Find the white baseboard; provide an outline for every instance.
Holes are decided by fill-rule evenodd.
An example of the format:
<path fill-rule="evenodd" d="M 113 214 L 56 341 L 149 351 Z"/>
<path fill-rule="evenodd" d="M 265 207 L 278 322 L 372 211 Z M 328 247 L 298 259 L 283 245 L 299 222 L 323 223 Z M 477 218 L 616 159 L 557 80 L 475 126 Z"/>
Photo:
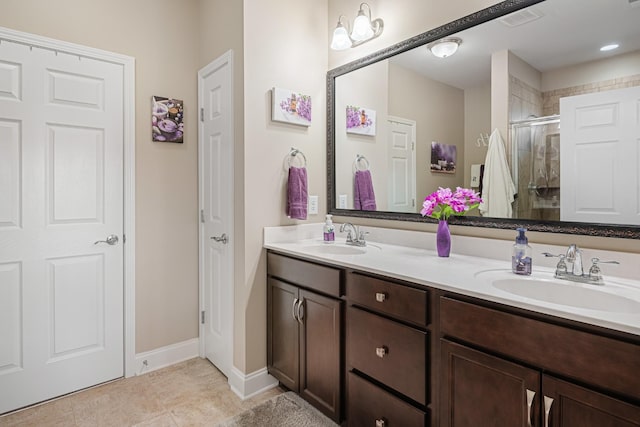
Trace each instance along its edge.
<path fill-rule="evenodd" d="M 196 338 L 173 344 L 146 352 L 136 354 L 135 359 L 135 375 L 140 375 L 178 363 L 199 356 L 199 339 Z"/>
<path fill-rule="evenodd" d="M 245 374 L 235 367 L 232 367 L 228 382 L 232 391 L 236 394 L 243 400 L 250 398 L 260 393 L 275 387 L 278 385 L 278 380 L 268 374 L 267 369 L 264 368 L 249 374 Z"/>

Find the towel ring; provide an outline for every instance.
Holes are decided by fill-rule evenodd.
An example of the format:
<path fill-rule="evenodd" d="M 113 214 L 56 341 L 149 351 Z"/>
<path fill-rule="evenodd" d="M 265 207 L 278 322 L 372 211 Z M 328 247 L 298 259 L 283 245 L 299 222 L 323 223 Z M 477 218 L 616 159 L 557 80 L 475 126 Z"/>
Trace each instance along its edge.
<path fill-rule="evenodd" d="M 299 154 L 302 158 L 302 163 L 301 167 L 306 167 L 307 163 L 307 161 L 306 157 L 303 152 L 296 148 L 292 147 L 287 158 L 287 169 L 292 166 L 292 164 L 293 160 L 297 158 Z"/>
<path fill-rule="evenodd" d="M 368 160 L 367 160 L 365 156 L 358 154 L 357 154 L 354 162 L 354 166 L 356 171 L 361 171 L 368 170 L 370 169 L 370 165 Z M 364 167 L 362 170 L 360 167 L 361 162 L 364 163 Z"/>

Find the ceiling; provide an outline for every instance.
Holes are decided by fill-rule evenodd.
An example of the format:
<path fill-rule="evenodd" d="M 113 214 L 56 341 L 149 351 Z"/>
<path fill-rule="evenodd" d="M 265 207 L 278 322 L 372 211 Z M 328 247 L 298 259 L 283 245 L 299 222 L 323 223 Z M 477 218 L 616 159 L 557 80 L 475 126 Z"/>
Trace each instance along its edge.
<path fill-rule="evenodd" d="M 414 70 L 431 78 L 461 89 L 471 88 L 490 81 L 491 52 L 509 50 L 541 72 L 640 50 L 640 0 L 547 0 L 523 10 L 461 32 L 455 35 L 463 40 L 456 55 L 445 58 L 437 58 L 430 53 L 425 45 L 391 58 L 392 62 Z M 608 52 L 600 52 L 599 47 L 611 43 L 621 44 L 618 49 Z M 529 19 L 536 18 L 515 26 L 509 26 L 504 23 Z"/>

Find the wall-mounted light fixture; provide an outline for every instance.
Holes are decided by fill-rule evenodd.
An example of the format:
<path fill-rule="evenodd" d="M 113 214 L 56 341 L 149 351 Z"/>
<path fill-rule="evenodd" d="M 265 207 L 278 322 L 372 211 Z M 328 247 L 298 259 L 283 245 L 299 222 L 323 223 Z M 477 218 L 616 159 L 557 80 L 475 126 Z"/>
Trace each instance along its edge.
<path fill-rule="evenodd" d="M 382 33 L 384 26 L 383 20 L 379 18 L 371 21 L 371 7 L 366 3 L 361 3 L 357 16 L 354 21 L 353 29 L 349 35 L 349 24 L 347 20 L 346 28 L 341 19 L 346 18 L 344 15 L 340 15 L 338 19 L 337 25 L 333 33 L 332 41 L 330 47 L 334 50 L 342 50 L 358 46 L 377 37 Z M 364 5 L 368 10 L 368 16 L 364 11 Z"/>
<path fill-rule="evenodd" d="M 454 54 L 457 50 L 462 41 L 460 38 L 453 37 L 449 38 L 445 38 L 431 43 L 427 46 L 433 55 L 439 58 L 445 58 L 450 56 Z"/>

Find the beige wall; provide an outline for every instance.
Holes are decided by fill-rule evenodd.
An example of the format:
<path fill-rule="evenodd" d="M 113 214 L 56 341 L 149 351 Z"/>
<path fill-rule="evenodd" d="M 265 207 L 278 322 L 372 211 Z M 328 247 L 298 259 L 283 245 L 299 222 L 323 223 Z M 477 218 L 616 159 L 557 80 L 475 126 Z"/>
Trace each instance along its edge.
<path fill-rule="evenodd" d="M 462 186 L 464 179 L 464 158 L 465 154 L 464 135 L 464 94 L 462 90 L 425 77 L 414 71 L 397 65 L 391 65 L 389 73 L 390 77 L 389 92 L 389 114 L 395 116 L 416 121 L 416 204 L 420 210 L 425 197 L 439 187 L 451 187 Z M 454 174 L 434 173 L 430 171 L 432 141 L 456 146 L 456 170 Z M 437 99 L 437 103 L 423 102 L 428 98 Z"/>
<path fill-rule="evenodd" d="M 377 210 L 387 210 L 388 202 L 387 178 L 388 174 L 387 159 L 388 148 L 387 143 L 388 125 L 386 121 L 389 95 L 387 86 L 389 69 L 387 60 L 336 78 L 335 103 L 336 108 L 335 127 L 335 134 L 336 156 L 335 160 L 336 180 L 336 203 L 340 194 L 347 194 L 348 208 L 353 210 L 354 204 L 354 161 L 357 154 L 365 156 L 370 165 Z M 351 105 L 376 111 L 376 135 L 359 135 L 346 132 L 346 105 Z"/>
<path fill-rule="evenodd" d="M 236 311 L 245 317 L 244 328 L 236 326 L 235 365 L 244 372 L 249 373 L 266 366 L 266 275 L 265 252 L 262 248 L 263 227 L 304 222 L 285 217 L 285 191 L 286 175 L 282 164 L 292 146 L 302 150 L 307 158 L 308 183 L 309 195 L 319 195 L 319 210 L 321 215 L 309 216 L 307 222 L 321 221 L 326 210 L 326 111 L 325 100 L 328 40 L 326 0 L 312 2 L 295 0 L 245 0 L 244 24 L 245 108 L 244 198 L 245 210 L 244 227 L 245 235 L 244 268 L 243 277 L 236 277 Z M 271 122 L 270 89 L 274 86 L 298 91 L 312 96 L 312 123 L 310 127 Z"/>
<path fill-rule="evenodd" d="M 136 178 L 136 351 L 141 352 L 198 337 L 197 236 L 197 182 L 196 71 L 198 64 L 197 10 L 195 1 L 145 0 L 132 1 L 122 0 L 101 1 L 71 0 L 42 1 L 36 0 L 4 0 L 0 17 L 0 26 L 128 55 L 135 58 Z M 172 97 L 185 100 L 185 144 L 152 143 L 149 123 L 151 99 L 153 95 Z"/>

